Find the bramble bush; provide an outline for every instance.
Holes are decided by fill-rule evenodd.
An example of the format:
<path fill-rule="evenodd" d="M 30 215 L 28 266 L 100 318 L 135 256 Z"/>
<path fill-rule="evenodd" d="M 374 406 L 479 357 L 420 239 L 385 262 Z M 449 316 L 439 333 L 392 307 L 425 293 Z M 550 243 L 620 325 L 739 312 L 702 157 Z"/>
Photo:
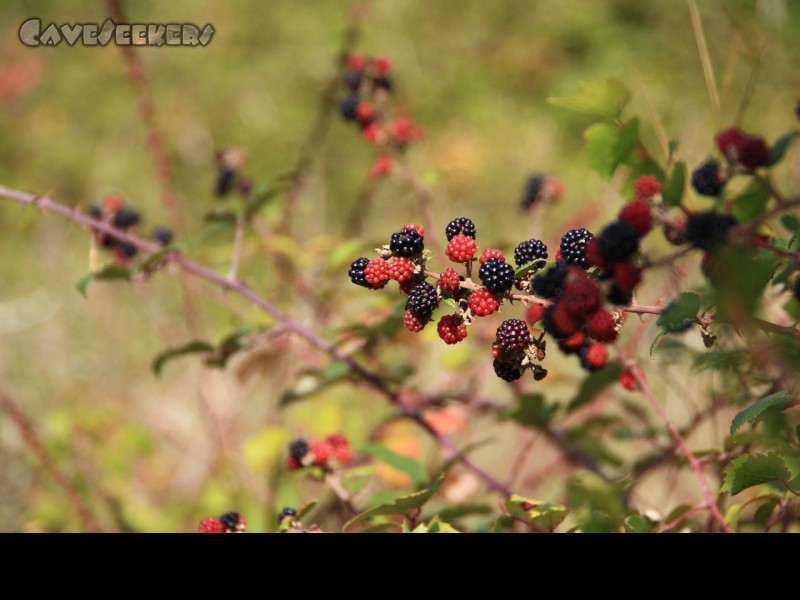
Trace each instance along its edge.
<path fill-rule="evenodd" d="M 690 1 L 686 27 L 693 27 L 711 103 L 721 122 L 701 152 L 683 151 L 680 138 L 670 136 L 646 99 L 638 115 L 631 84 L 616 76 L 600 76 L 547 99 L 547 110 L 579 123 L 596 200 L 569 204 L 572 180 L 535 166 L 516 179 L 517 198 L 493 198 L 487 211 L 455 199 L 445 204 L 436 178 L 411 160 L 417 148 L 436 142 L 437 123 L 420 123 L 403 88 L 403 71 L 389 56 L 364 52 L 358 40 L 370 17 L 354 13 L 310 128 L 291 169 L 265 177 L 249 165 L 256 148 L 227 143 L 207 157 L 209 209 L 198 224 L 187 218 L 151 88 L 137 48 L 122 50 L 153 160 L 164 223 L 148 222 L 131 194 L 109 193 L 68 206 L 62 192 L 34 193 L 0 185 L 0 197 L 82 225 L 89 244 L 90 272 L 75 276 L 77 291 L 92 305 L 132 294 L 150 303 L 155 286 L 172 279 L 164 308 L 153 308 L 147 327 L 165 333 L 148 375 L 139 363 L 124 368 L 171 384 L 147 426 L 127 421 L 119 405 L 88 404 L 50 415 L 29 414 L 11 388 L 0 392 L 0 404 L 17 434 L 15 447 L 36 462 L 57 492 L 42 494 L 25 511 L 30 530 L 281 532 L 795 532 L 800 530 L 800 431 L 798 379 L 800 368 L 800 174 L 797 145 L 800 104 L 783 106 L 778 132 L 748 128 L 745 110 L 758 111 L 757 75 L 765 50 L 758 51 L 735 115 L 722 112 L 698 8 Z M 342 166 L 357 163 L 364 183 L 354 202 L 335 210 L 340 232 L 302 206 L 320 192 L 319 149 L 331 137 Z M 185 419 L 173 405 L 194 396 L 198 419 Z M 174 479 L 160 505 L 146 498 Z M 109 12 L 124 22 L 123 2 L 108 1 Z M 388 211 L 382 189 L 405 199 Z M 190 428 L 200 429 L 204 443 L 192 451 Z M 187 458 L 160 463 L 159 456 L 184 451 Z M 297 233 L 307 227 L 324 232 L 317 238 Z M 109 340 L 108 355 L 124 351 Z"/>

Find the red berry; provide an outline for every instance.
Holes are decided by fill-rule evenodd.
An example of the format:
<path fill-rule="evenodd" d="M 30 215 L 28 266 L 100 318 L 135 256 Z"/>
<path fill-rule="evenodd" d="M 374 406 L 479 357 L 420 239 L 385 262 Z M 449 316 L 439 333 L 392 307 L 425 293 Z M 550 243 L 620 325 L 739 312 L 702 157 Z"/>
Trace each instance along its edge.
<path fill-rule="evenodd" d="M 716 145 L 726 158 L 732 163 L 738 163 L 740 159 L 740 155 L 741 147 L 745 137 L 745 133 L 738 127 L 730 127 L 719 132 L 715 137 Z"/>
<path fill-rule="evenodd" d="M 412 332 L 417 332 L 421 331 L 424 327 L 427 321 L 423 321 L 413 314 L 410 310 L 405 310 L 403 317 L 403 321 L 404 327 L 408 330 Z"/>
<path fill-rule="evenodd" d="M 644 199 L 640 198 L 625 205 L 619 213 L 619 219 L 627 222 L 635 228 L 640 238 L 643 237 L 651 230 L 653 221 L 651 209 L 648 203 Z"/>
<path fill-rule="evenodd" d="M 355 453 L 349 445 L 350 444 L 346 444 L 335 447 L 333 452 L 333 456 L 336 462 L 344 466 L 351 464 L 355 458 Z"/>
<path fill-rule="evenodd" d="M 329 435 L 326 439 L 329 444 L 335 449 L 344 446 L 349 446 L 349 442 L 347 438 L 343 434 L 337 433 Z"/>
<path fill-rule="evenodd" d="M 367 124 L 363 131 L 365 138 L 372 143 L 383 143 L 387 136 L 386 132 L 382 126 L 375 122 Z"/>
<path fill-rule="evenodd" d="M 615 283 L 621 288 L 628 291 L 632 290 L 642 281 L 642 269 L 628 262 L 624 262 L 616 265 L 613 270 Z"/>
<path fill-rule="evenodd" d="M 444 291 L 454 291 L 458 289 L 460 285 L 460 277 L 454 269 L 448 268 L 440 274 L 438 283 L 440 288 Z"/>
<path fill-rule="evenodd" d="M 489 258 L 499 258 L 505 262 L 506 260 L 505 256 L 500 250 L 491 248 L 486 248 L 482 253 L 479 258 L 479 263 L 482 264 Z"/>
<path fill-rule="evenodd" d="M 354 53 L 349 56 L 347 61 L 348 67 L 352 70 L 358 71 L 363 70 L 367 62 L 366 58 L 363 54 L 359 53 Z"/>
<path fill-rule="evenodd" d="M 455 344 L 461 341 L 467 337 L 467 329 L 465 324 L 461 315 L 455 314 L 442 316 L 437 327 L 438 336 L 448 345 Z"/>
<path fill-rule="evenodd" d="M 583 359 L 590 368 L 597 369 L 602 367 L 606 364 L 608 357 L 607 347 L 601 343 L 594 343 L 585 348 L 585 351 L 581 352 Z"/>
<path fill-rule="evenodd" d="M 378 56 L 374 61 L 375 67 L 380 74 L 384 75 L 388 74 L 391 70 L 391 61 L 387 57 L 383 56 Z"/>
<path fill-rule="evenodd" d="M 118 194 L 110 194 L 104 197 L 103 202 L 104 208 L 108 211 L 114 213 L 118 211 L 122 208 L 124 204 L 124 200 L 122 196 Z"/>
<path fill-rule="evenodd" d="M 309 451 L 313 460 L 313 464 L 322 466 L 327 462 L 333 450 L 333 448 L 327 440 L 312 440 L 309 445 Z"/>
<path fill-rule="evenodd" d="M 537 304 L 532 304 L 528 306 L 526 313 L 526 321 L 529 326 L 532 327 L 541 320 L 544 313 L 545 307 L 541 305 Z"/>
<path fill-rule="evenodd" d="M 570 310 L 562 303 L 558 302 L 553 308 L 551 316 L 552 323 L 556 330 L 563 337 L 569 336 L 578 331 L 581 327 L 583 323 L 582 319 Z"/>
<path fill-rule="evenodd" d="M 397 141 L 403 144 L 413 140 L 418 140 L 424 138 L 424 133 L 420 127 L 419 127 L 409 119 L 405 117 L 399 117 L 392 123 L 392 131 Z"/>
<path fill-rule="evenodd" d="M 412 223 L 408 224 L 404 224 L 403 229 L 411 230 L 412 229 L 416 231 L 421 235 L 419 236 L 423 236 L 425 235 L 425 231 L 424 227 L 418 224 Z"/>
<path fill-rule="evenodd" d="M 389 277 L 401 283 L 410 279 L 414 274 L 415 266 L 413 262 L 406 258 L 400 257 L 393 257 L 389 264 Z"/>
<path fill-rule="evenodd" d="M 560 341 L 559 344 L 564 349 L 576 351 L 584 345 L 586 341 L 586 336 L 581 330 L 575 333 Z"/>
<path fill-rule="evenodd" d="M 613 316 L 608 310 L 601 309 L 588 316 L 587 320 L 587 331 L 590 336 L 597 341 L 606 343 L 614 341 L 617 337 L 616 322 Z"/>
<path fill-rule="evenodd" d="M 199 533 L 225 533 L 226 527 L 221 520 L 215 517 L 211 517 L 202 520 L 199 525 L 198 529 Z"/>
<path fill-rule="evenodd" d="M 392 161 L 390 156 L 385 154 L 380 154 L 375 159 L 369 170 L 368 175 L 370 179 L 376 179 L 388 175 L 392 170 Z"/>
<path fill-rule="evenodd" d="M 487 316 L 496 311 L 499 306 L 497 299 L 492 292 L 484 288 L 480 288 L 472 292 L 469 298 L 469 307 L 476 316 Z"/>
<path fill-rule="evenodd" d="M 638 177 L 634 183 L 634 190 L 636 198 L 645 199 L 652 197 L 661 191 L 661 184 L 655 176 L 651 175 L 643 175 Z"/>
<path fill-rule="evenodd" d="M 746 135 L 742 143 L 739 152 L 739 162 L 749 170 L 752 171 L 759 167 L 768 165 L 770 158 L 770 149 L 763 137 L 756 135 Z"/>
<path fill-rule="evenodd" d="M 303 467 L 302 463 L 296 458 L 290 455 L 287 458 L 286 466 L 287 470 L 292 471 L 298 470 Z"/>
<path fill-rule="evenodd" d="M 626 368 L 620 375 L 619 380 L 623 387 L 630 391 L 634 391 L 639 388 L 637 380 L 634 376 L 631 368 Z"/>
<path fill-rule="evenodd" d="M 375 116 L 375 112 L 373 107 L 370 103 L 362 101 L 363 102 L 359 102 L 355 109 L 355 115 L 357 120 L 363 123 L 370 122 L 374 120 Z"/>
<path fill-rule="evenodd" d="M 575 316 L 585 317 L 598 309 L 602 302 L 602 293 L 597 283 L 591 278 L 581 268 L 572 268 L 571 274 L 563 288 L 560 298 L 559 304 Z"/>
<path fill-rule="evenodd" d="M 475 239 L 463 234 L 458 234 L 451 239 L 446 249 L 445 253 L 453 262 L 464 263 L 472 260 L 477 250 Z"/>
<path fill-rule="evenodd" d="M 388 262 L 380 258 L 376 258 L 369 261 L 364 270 L 364 278 L 366 282 L 373 286 L 383 286 L 390 278 Z"/>
<path fill-rule="evenodd" d="M 498 342 L 493 342 L 492 347 L 491 345 L 492 355 L 495 358 L 497 358 L 503 354 L 502 350 Z"/>

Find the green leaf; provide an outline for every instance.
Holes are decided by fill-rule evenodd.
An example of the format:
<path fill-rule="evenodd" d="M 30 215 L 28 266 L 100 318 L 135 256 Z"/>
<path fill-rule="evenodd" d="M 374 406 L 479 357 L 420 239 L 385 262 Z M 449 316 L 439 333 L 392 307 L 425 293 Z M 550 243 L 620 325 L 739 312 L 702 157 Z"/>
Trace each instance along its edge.
<path fill-rule="evenodd" d="M 346 522 L 342 528 L 342 531 L 346 531 L 352 524 L 375 516 L 392 515 L 404 515 L 413 510 L 420 509 L 433 495 L 439 488 L 445 476 L 441 475 L 432 483 L 427 487 L 420 491 L 396 499 L 392 502 L 378 505 L 360 513 Z"/>
<path fill-rule="evenodd" d="M 785 312 L 793 319 L 800 322 L 800 302 L 793 295 L 782 307 Z M 792 266 L 793 270 L 795 267 L 793 264 Z"/>
<path fill-rule="evenodd" d="M 607 123 L 595 123 L 586 129 L 583 134 L 586 144 L 589 165 L 603 177 L 608 180 L 613 174 L 614 169 L 613 156 L 614 148 L 618 145 L 620 137 L 620 129 L 614 125 Z"/>
<path fill-rule="evenodd" d="M 686 165 L 684 161 L 679 161 L 675 163 L 671 176 L 662 189 L 662 198 L 665 204 L 670 207 L 675 207 L 681 204 L 685 190 L 686 182 Z"/>
<path fill-rule="evenodd" d="M 616 169 L 617 166 L 628 161 L 631 154 L 637 146 L 639 138 L 639 119 L 634 117 L 620 128 L 618 138 L 612 150 L 612 169 Z"/>
<path fill-rule="evenodd" d="M 765 411 L 771 408 L 778 407 L 782 410 L 791 406 L 790 396 L 787 391 L 781 391 L 772 394 L 760 399 L 745 409 L 739 412 L 733 419 L 730 429 L 730 434 L 733 439 L 737 430 L 744 424 L 752 421 L 756 419 Z"/>
<path fill-rule="evenodd" d="M 760 180 L 753 180 L 748 187 L 735 198 L 733 202 L 732 214 L 738 221 L 743 223 L 751 220 L 763 214 L 770 196 L 770 192 Z"/>
<path fill-rule="evenodd" d="M 544 529 L 552 531 L 562 522 L 568 513 L 568 509 L 563 505 L 527 498 L 514 494 L 506 502 L 506 508 L 511 515 Z"/>
<path fill-rule="evenodd" d="M 384 445 L 379 443 L 368 444 L 364 449 L 365 452 L 372 455 L 376 459 L 393 467 L 401 471 L 409 476 L 416 485 L 428 481 L 428 475 L 423 466 L 412 458 L 395 453 Z"/>
<path fill-rule="evenodd" d="M 650 533 L 654 531 L 655 527 L 653 522 L 645 516 L 638 513 L 634 513 L 625 518 L 624 525 L 626 530 L 632 533 Z"/>
<path fill-rule="evenodd" d="M 76 283 L 76 289 L 85 297 L 87 297 L 87 290 L 89 283 L 93 280 L 129 279 L 131 274 L 127 266 L 116 264 L 110 264 L 96 272 L 90 273 Z"/>
<path fill-rule="evenodd" d="M 780 501 L 772 499 L 761 504 L 754 514 L 753 521 L 762 527 L 766 527 L 770 517 L 775 509 L 778 505 Z"/>
<path fill-rule="evenodd" d="M 728 492 L 733 496 L 748 488 L 753 486 L 776 481 L 786 481 L 790 475 L 784 464 L 783 458 L 773 452 L 765 455 L 741 456 L 732 461 L 727 471 L 720 492 Z"/>
<path fill-rule="evenodd" d="M 260 330 L 262 326 L 250 325 L 241 328 L 226 336 L 220 343 L 216 352 L 205 361 L 208 366 L 218 367 L 222 368 L 226 365 L 230 357 L 246 346 L 248 336 L 255 331 Z"/>
<path fill-rule="evenodd" d="M 318 501 L 316 500 L 311 500 L 303 505 L 297 512 L 297 515 L 295 516 L 295 520 L 301 520 L 317 505 Z"/>
<path fill-rule="evenodd" d="M 761 298 L 764 289 L 772 278 L 781 259 L 769 250 L 730 245 L 719 249 L 715 255 L 715 266 L 710 280 L 716 296 L 717 314 L 721 320 L 731 319 L 735 322 L 741 321 L 743 315 L 753 314 Z"/>
<path fill-rule="evenodd" d="M 445 304 L 454 308 L 458 308 L 458 303 L 452 298 L 448 297 L 443 299 L 444 304 Z"/>
<path fill-rule="evenodd" d="M 213 345 L 205 341 L 199 340 L 194 340 L 180 346 L 169 348 L 159 354 L 154 358 L 151 366 L 152 370 L 156 376 L 160 376 L 164 366 L 169 361 L 180 356 L 196 353 L 209 353 L 215 350 Z"/>
<path fill-rule="evenodd" d="M 780 219 L 782 225 L 788 230 L 794 233 L 800 232 L 800 220 L 795 215 L 789 214 L 784 214 Z"/>
<path fill-rule="evenodd" d="M 655 337 L 650 346 L 649 352 L 649 356 L 652 358 L 654 352 L 659 343 L 668 333 L 666 330 L 661 330 Z"/>
<path fill-rule="evenodd" d="M 449 523 L 439 520 L 439 517 L 434 517 L 434 519 L 429 523 L 428 528 L 428 533 L 451 533 L 462 533 L 449 524 Z"/>
<path fill-rule="evenodd" d="M 301 372 L 296 376 L 294 385 L 283 392 L 280 401 L 280 406 L 285 406 L 297 401 L 308 397 L 318 392 L 324 388 L 349 376 L 350 372 L 349 366 L 340 361 L 334 361 L 323 369 L 307 369 Z"/>
<path fill-rule="evenodd" d="M 503 414 L 504 417 L 512 419 L 523 425 L 535 427 L 546 425 L 558 408 L 557 404 L 547 402 L 543 394 L 525 394 L 519 398 L 518 404 L 512 408 L 506 410 Z"/>
<path fill-rule="evenodd" d="M 734 371 L 740 370 L 750 358 L 750 353 L 746 350 L 719 351 L 715 350 L 699 354 L 694 357 L 692 367 L 694 371 L 701 372 L 705 370 Z"/>
<path fill-rule="evenodd" d="M 795 130 L 787 133 L 778 138 L 771 149 L 770 156 L 770 160 L 767 166 L 772 166 L 778 163 L 783 159 L 791 144 L 798 135 L 800 135 L 800 131 Z"/>
<path fill-rule="evenodd" d="M 546 259 L 538 259 L 523 265 L 517 268 L 514 274 L 514 278 L 521 278 L 526 276 L 530 271 L 535 269 L 537 270 L 541 268 L 548 263 Z"/>
<path fill-rule="evenodd" d="M 601 390 L 609 385 L 618 381 L 622 370 L 621 364 L 617 362 L 610 362 L 602 369 L 590 373 L 583 381 L 576 395 L 572 398 L 567 407 L 568 412 L 580 407 L 592 400 Z"/>
<path fill-rule="evenodd" d="M 612 76 L 587 82 L 579 82 L 580 91 L 573 96 L 561 97 L 551 97 L 546 100 L 549 104 L 560 106 L 576 111 L 608 119 L 612 119 L 618 117 L 630 99 L 630 93 L 621 81 Z"/>
<path fill-rule="evenodd" d="M 492 508 L 486 504 L 476 503 L 463 503 L 465 504 L 456 505 L 441 509 L 438 514 L 439 518 L 445 521 L 454 521 L 463 517 L 473 515 L 488 514 L 492 513 Z"/>
<path fill-rule="evenodd" d="M 743 505 L 737 503 L 731 505 L 726 512 L 725 517 L 725 521 L 735 530 L 738 526 L 739 514 Z"/>
<path fill-rule="evenodd" d="M 677 333 L 685 331 L 691 327 L 700 308 L 701 299 L 698 294 L 691 292 L 683 292 L 677 296 L 666 306 L 657 320 L 656 324 L 661 327 L 666 331 L 672 333 Z"/>

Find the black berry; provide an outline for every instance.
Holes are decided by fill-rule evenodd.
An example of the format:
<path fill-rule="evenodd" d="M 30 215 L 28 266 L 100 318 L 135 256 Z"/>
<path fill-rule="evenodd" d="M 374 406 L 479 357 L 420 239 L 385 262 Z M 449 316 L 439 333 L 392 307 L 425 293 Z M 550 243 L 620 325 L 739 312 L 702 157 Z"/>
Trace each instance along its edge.
<path fill-rule="evenodd" d="M 114 216 L 112 223 L 115 228 L 122 229 L 126 229 L 140 223 L 141 219 L 139 213 L 133 210 L 125 208 L 121 208 Z"/>
<path fill-rule="evenodd" d="M 505 355 L 494 359 L 493 364 L 494 371 L 498 377 L 508 382 L 514 381 L 520 378 L 523 372 L 521 365 L 521 357 L 518 352 L 511 355 Z"/>
<path fill-rule="evenodd" d="M 548 256 L 547 247 L 542 241 L 535 239 L 531 239 L 521 243 L 516 248 L 514 252 L 514 259 L 517 266 L 521 266 L 539 259 L 546 259 Z"/>
<path fill-rule="evenodd" d="M 308 443 L 303 439 L 297 439 L 290 444 L 289 448 L 290 454 L 293 458 L 299 462 L 301 462 L 303 458 L 308 453 L 309 449 Z"/>
<path fill-rule="evenodd" d="M 366 281 L 364 271 L 369 261 L 369 259 L 365 257 L 360 257 L 351 263 L 350 269 L 348 273 L 352 283 L 364 287 L 371 288 L 372 286 Z"/>
<path fill-rule="evenodd" d="M 395 233 L 391 235 L 390 249 L 393 256 L 408 258 L 421 254 L 424 248 L 424 239 L 417 230 L 403 228 L 399 233 Z"/>
<path fill-rule="evenodd" d="M 137 255 L 139 251 L 137 247 L 127 242 L 120 241 L 116 243 L 116 247 L 125 257 L 129 258 L 133 258 Z"/>
<path fill-rule="evenodd" d="M 390 92 L 393 86 L 392 80 L 389 77 L 385 76 L 380 76 L 373 79 L 373 85 L 375 89 L 382 89 Z"/>
<path fill-rule="evenodd" d="M 473 222 L 468 218 L 462 216 L 451 221 L 446 228 L 446 235 L 448 242 L 457 235 L 461 233 L 469 237 L 476 238 L 476 228 Z"/>
<path fill-rule="evenodd" d="M 363 78 L 362 71 L 349 71 L 345 77 L 344 83 L 346 87 L 350 88 L 354 92 L 360 88 Z"/>
<path fill-rule="evenodd" d="M 598 237 L 598 242 L 599 249 L 603 257 L 611 261 L 616 262 L 624 261 L 638 250 L 639 240 L 639 234 L 637 229 L 632 225 L 626 221 L 619 220 L 612 223 L 605 228 Z"/>
<path fill-rule="evenodd" d="M 542 298 L 547 299 L 558 297 L 561 293 L 563 285 L 569 270 L 568 264 L 563 259 L 555 263 L 543 271 L 537 273 L 533 280 L 533 290 L 536 295 Z"/>
<path fill-rule="evenodd" d="M 530 332 L 526 323 L 519 319 L 510 319 L 502 322 L 496 332 L 496 340 L 501 351 L 505 353 L 522 350 L 530 343 Z"/>
<path fill-rule="evenodd" d="M 614 284 L 609 289 L 606 295 L 606 299 L 609 303 L 617 305 L 627 305 L 631 303 L 632 299 L 632 290 L 626 290 Z"/>
<path fill-rule="evenodd" d="M 220 516 L 219 519 L 226 527 L 229 530 L 236 530 L 239 523 L 239 514 L 235 512 L 229 512 Z"/>
<path fill-rule="evenodd" d="M 560 246 L 560 250 L 561 258 L 569 264 L 577 265 L 585 269 L 589 269 L 591 265 L 586 258 L 586 247 L 589 241 L 593 239 L 593 234 L 584 228 L 569 230 L 562 238 Z"/>
<path fill-rule="evenodd" d="M 340 113 L 346 120 L 356 120 L 356 109 L 360 101 L 359 96 L 352 94 L 345 97 L 341 102 L 339 108 Z"/>
<path fill-rule="evenodd" d="M 520 203 L 523 210 L 529 209 L 540 198 L 543 188 L 544 176 L 540 174 L 535 174 L 527 179 L 521 198 Z"/>
<path fill-rule="evenodd" d="M 712 210 L 703 212 L 691 213 L 687 219 L 685 233 L 688 242 L 694 246 L 706 251 L 712 251 L 725 240 L 728 230 L 737 224 L 737 220 L 733 216 L 720 213 Z"/>
<path fill-rule="evenodd" d="M 293 508 L 289 507 L 284 507 L 279 515 L 277 520 L 280 525 L 284 518 L 289 517 L 293 517 L 297 515 L 297 511 Z"/>
<path fill-rule="evenodd" d="M 153 231 L 152 237 L 162 246 L 166 246 L 170 245 L 173 239 L 174 235 L 171 229 L 164 227 L 159 227 Z"/>
<path fill-rule="evenodd" d="M 432 285 L 426 282 L 423 282 L 413 288 L 409 293 L 405 308 L 413 313 L 413 315 L 422 320 L 427 320 L 438 306 L 439 302 L 436 290 Z"/>
<path fill-rule="evenodd" d="M 718 196 L 722 191 L 726 181 L 720 177 L 720 164 L 714 160 L 708 160 L 693 171 L 691 181 L 693 187 L 699 194 L 707 196 Z"/>
<path fill-rule="evenodd" d="M 103 212 L 101 208 L 96 205 L 90 205 L 88 211 L 89 216 L 93 218 L 98 220 L 102 220 L 103 216 Z"/>
<path fill-rule="evenodd" d="M 514 280 L 514 268 L 510 265 L 501 259 L 492 257 L 488 259 L 480 266 L 479 273 L 479 277 L 484 286 L 492 292 L 496 294 L 502 294 L 511 290 Z"/>
<path fill-rule="evenodd" d="M 232 168 L 226 167 L 222 167 L 219 171 L 215 187 L 215 194 L 219 197 L 225 197 L 232 189 L 236 174 L 236 171 Z"/>

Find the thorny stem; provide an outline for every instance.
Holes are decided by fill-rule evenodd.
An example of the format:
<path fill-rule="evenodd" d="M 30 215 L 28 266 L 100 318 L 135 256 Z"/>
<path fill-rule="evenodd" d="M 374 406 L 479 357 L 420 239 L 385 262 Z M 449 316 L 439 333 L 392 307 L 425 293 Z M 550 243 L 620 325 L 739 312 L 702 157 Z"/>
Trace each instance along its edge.
<path fill-rule="evenodd" d="M 492 490 L 508 497 L 512 493 L 506 486 L 462 454 L 461 450 L 449 437 L 438 432 L 429 424 L 418 410 L 403 403 L 397 392 L 393 391 L 382 378 L 330 342 L 326 340 L 278 309 L 268 300 L 258 295 L 255 291 L 238 281 L 234 281 L 175 252 L 164 257 L 164 261 L 169 261 L 177 265 L 183 270 L 238 294 L 271 316 L 286 330 L 305 340 L 312 346 L 347 365 L 351 372 L 384 397 L 408 418 L 414 421 L 434 438 L 440 447 L 445 450 L 449 458 L 459 456 L 459 460 L 479 477 Z M 47 196 L 41 196 L 0 186 L 0 196 L 16 201 L 23 205 L 35 205 L 131 244 L 143 251 L 151 254 L 160 250 L 160 246 L 117 229 L 109 224 L 81 213 L 77 208 L 70 208 L 54 201 Z"/>

